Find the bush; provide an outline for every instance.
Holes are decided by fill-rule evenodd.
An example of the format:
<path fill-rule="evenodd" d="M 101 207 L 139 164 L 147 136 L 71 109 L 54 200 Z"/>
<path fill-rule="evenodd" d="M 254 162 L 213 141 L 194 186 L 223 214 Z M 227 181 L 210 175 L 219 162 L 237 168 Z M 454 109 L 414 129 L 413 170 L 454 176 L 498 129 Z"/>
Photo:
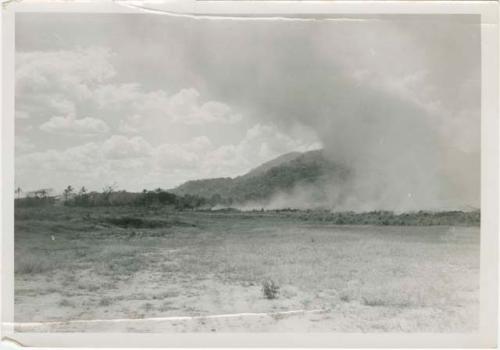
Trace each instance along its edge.
<path fill-rule="evenodd" d="M 14 270 L 15 268 L 15 274 L 27 274 L 29 275 L 42 273 L 53 269 L 53 262 L 43 257 L 24 256 L 18 255 L 20 256 L 16 256 L 15 261 Z"/>
<path fill-rule="evenodd" d="M 154 228 L 166 226 L 169 223 L 158 220 L 148 220 L 140 218 L 133 217 L 127 216 L 121 217 L 112 217 L 104 218 L 103 221 L 113 225 L 118 226 L 124 228 Z"/>
<path fill-rule="evenodd" d="M 110 306 L 112 303 L 112 299 L 108 297 L 102 297 L 99 302 L 98 305 L 101 306 Z"/>
<path fill-rule="evenodd" d="M 74 307 L 75 305 L 75 304 L 67 299 L 63 299 L 59 302 L 59 306 L 64 307 Z"/>
<path fill-rule="evenodd" d="M 276 299 L 278 296 L 280 287 L 273 280 L 269 279 L 262 283 L 262 291 L 264 295 L 267 299 Z"/>

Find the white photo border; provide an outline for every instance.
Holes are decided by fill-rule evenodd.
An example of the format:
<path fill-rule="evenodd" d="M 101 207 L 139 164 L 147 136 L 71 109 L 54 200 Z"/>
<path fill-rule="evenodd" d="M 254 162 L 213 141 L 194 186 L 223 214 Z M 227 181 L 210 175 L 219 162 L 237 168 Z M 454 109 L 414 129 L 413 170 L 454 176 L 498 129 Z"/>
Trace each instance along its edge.
<path fill-rule="evenodd" d="M 211 1 L 173 0 L 168 2 L 119 1 L 115 2 L 35 2 L 9 3 L 2 12 L 2 95 L 1 151 L 2 183 L 0 188 L 2 199 L 1 229 L 1 318 L 0 334 L 3 340 L 13 340 L 24 346 L 37 347 L 186 347 L 403 347 L 411 348 L 430 347 L 456 347 L 465 348 L 494 347 L 497 343 L 498 278 L 499 184 L 499 128 L 498 115 L 499 109 L 498 2 L 494 1 L 247 1 Z M 142 333 L 35 333 L 15 332 L 13 328 L 14 314 L 14 96 L 14 62 L 15 14 L 21 12 L 136 13 L 148 12 L 176 16 L 200 16 L 241 17 L 261 16 L 282 17 L 297 15 L 424 14 L 478 14 L 481 19 L 481 225 L 480 262 L 480 320 L 479 331 L 474 333 L 246 333 L 178 333 L 174 334 Z"/>

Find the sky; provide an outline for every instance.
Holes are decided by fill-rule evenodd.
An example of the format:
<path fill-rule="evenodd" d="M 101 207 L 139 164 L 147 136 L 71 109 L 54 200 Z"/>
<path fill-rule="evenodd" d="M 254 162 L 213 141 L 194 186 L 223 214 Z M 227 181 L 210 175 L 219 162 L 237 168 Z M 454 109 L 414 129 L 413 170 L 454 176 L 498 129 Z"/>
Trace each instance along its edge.
<path fill-rule="evenodd" d="M 25 13 L 16 15 L 16 57 L 15 88 L 16 148 L 15 171 L 16 185 L 26 190 L 50 187 L 59 192 L 68 185 L 96 190 L 113 183 L 119 188 L 134 191 L 157 188 L 171 188 L 192 179 L 241 175 L 260 164 L 284 153 L 322 148 L 331 159 L 352 169 L 353 180 L 350 189 L 353 206 L 370 203 L 369 207 L 406 206 L 410 208 L 479 206 L 480 176 L 480 36 L 479 17 L 471 15 L 423 15 L 355 17 L 315 20 L 274 20 L 196 19 L 153 14 L 46 14 Z"/>

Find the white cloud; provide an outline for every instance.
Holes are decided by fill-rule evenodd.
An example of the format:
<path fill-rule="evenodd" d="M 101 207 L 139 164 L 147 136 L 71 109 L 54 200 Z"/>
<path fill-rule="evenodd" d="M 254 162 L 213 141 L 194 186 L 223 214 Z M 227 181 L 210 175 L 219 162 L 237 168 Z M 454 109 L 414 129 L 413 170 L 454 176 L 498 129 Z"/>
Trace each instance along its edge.
<path fill-rule="evenodd" d="M 154 152 L 155 163 L 159 170 L 176 171 L 189 169 L 195 173 L 199 173 L 201 164 L 208 153 L 213 149 L 213 145 L 210 139 L 205 136 L 197 136 L 184 143 L 178 144 L 162 144 L 157 147 Z"/>
<path fill-rule="evenodd" d="M 90 104 L 89 99 L 92 99 L 95 88 L 116 74 L 113 66 L 110 61 L 112 55 L 109 49 L 91 47 L 85 49 L 46 51 L 16 52 L 15 74 L 16 118 L 21 119 L 31 119 L 31 123 L 37 123 L 52 116 L 77 115 L 79 106 L 84 108 Z"/>
<path fill-rule="evenodd" d="M 248 130 L 245 136 L 239 143 L 235 144 L 224 145 L 208 151 L 203 158 L 201 166 L 203 170 L 203 173 L 215 176 L 234 176 L 242 174 L 254 167 L 283 154 L 294 151 L 306 151 L 320 148 L 321 144 L 315 139 L 303 139 L 299 137 L 293 137 L 278 130 L 275 126 L 271 125 L 258 123 Z"/>
<path fill-rule="evenodd" d="M 55 144 L 65 149 L 40 149 L 32 154 L 33 146 L 20 142 L 16 145 L 20 153 L 16 159 L 16 181 L 42 187 L 56 186 L 62 188 L 71 183 L 75 186 L 83 185 L 100 190 L 106 183 L 117 182 L 126 189 L 135 190 L 147 184 L 167 188 L 191 179 L 219 176 L 234 176 L 242 174 L 251 168 L 280 154 L 295 150 L 305 150 L 311 143 L 278 131 L 273 125 L 255 124 L 239 142 L 220 133 L 219 128 L 232 131 L 243 126 L 242 115 L 225 103 L 202 95 L 197 89 L 192 87 L 168 92 L 162 89 L 149 90 L 139 83 L 117 83 L 112 80 L 116 73 L 111 61 L 113 54 L 107 49 L 90 48 L 70 51 L 26 52 L 18 53 L 16 59 L 16 118 L 22 119 L 22 131 L 38 126 L 29 133 L 34 136 L 35 144 L 45 144 L 46 135 L 39 131 L 60 135 L 104 136 L 109 133 L 115 134 L 106 139 L 75 146 L 78 138 L 63 138 Z M 206 131 L 205 136 L 196 136 L 194 130 Z M 216 133 L 220 138 L 211 140 Z"/>
<path fill-rule="evenodd" d="M 90 87 L 94 85 L 109 79 L 116 74 L 115 70 L 109 61 L 111 54 L 109 50 L 102 48 L 95 48 L 91 47 L 85 49 L 50 51 L 16 52 L 16 95 L 19 96 L 31 92 L 38 93 L 58 91 L 65 92 L 65 96 L 71 93 L 73 97 L 87 97 L 90 93 Z"/>
<path fill-rule="evenodd" d="M 242 120 L 242 116 L 234 112 L 228 105 L 218 101 L 212 101 L 200 102 L 200 94 L 195 88 L 182 89 L 175 94 L 169 95 L 163 90 L 147 91 L 143 91 L 138 84 L 108 84 L 98 87 L 95 92 L 94 97 L 97 105 L 104 110 L 121 114 L 134 113 L 132 116 L 137 115 L 148 116 L 148 120 L 155 119 L 162 123 L 168 122 L 173 124 L 200 125 L 214 123 L 229 124 L 233 124 Z M 121 124 L 122 129 L 131 132 L 137 130 L 137 126 L 133 126 L 133 122 L 129 120 Z"/>
<path fill-rule="evenodd" d="M 142 116 L 137 114 L 133 114 L 135 115 L 130 116 L 125 119 L 120 120 L 118 131 L 125 134 L 132 134 L 139 133 L 141 129 L 145 122 L 145 118 Z"/>
<path fill-rule="evenodd" d="M 280 155 L 287 152 L 294 151 L 307 151 L 312 149 L 319 148 L 320 144 L 316 140 L 312 141 L 306 141 L 300 138 L 294 137 L 284 133 L 275 127 L 271 125 L 262 124 L 258 123 L 248 130 L 245 137 L 240 144 L 239 147 L 243 149 L 248 153 L 255 153 L 256 149 L 259 149 L 259 156 L 268 158 Z M 261 147 L 256 147 L 257 144 Z"/>
<path fill-rule="evenodd" d="M 213 145 L 211 141 L 208 137 L 204 136 L 197 136 L 199 137 L 195 137 L 185 144 L 186 149 L 187 149 L 194 152 L 202 152 L 207 150 L 213 147 Z"/>
<path fill-rule="evenodd" d="M 66 99 L 62 98 L 57 98 L 52 100 L 51 100 L 49 104 L 53 109 L 56 113 L 54 114 L 61 115 L 75 115 L 76 113 L 76 108 L 74 103 Z"/>
<path fill-rule="evenodd" d="M 151 154 L 152 148 L 150 144 L 141 137 L 136 137 L 128 138 L 124 136 L 120 135 L 114 135 L 104 142 L 102 146 L 102 151 L 105 157 L 109 159 L 125 159 L 145 157 L 149 156 Z"/>
<path fill-rule="evenodd" d="M 41 130 L 47 132 L 65 134 L 74 134 L 87 136 L 88 135 L 105 133 L 109 131 L 109 128 L 105 122 L 99 119 L 88 117 L 78 119 L 71 115 L 65 117 L 57 116 L 53 117 L 48 121 L 39 126 Z"/>
<path fill-rule="evenodd" d="M 156 165 L 161 169 L 167 171 L 177 171 L 180 169 L 193 169 L 197 166 L 199 159 L 198 154 L 194 152 L 189 150 L 182 145 L 170 144 L 163 144 L 158 147 L 155 151 Z"/>
<path fill-rule="evenodd" d="M 122 84 L 102 84 L 96 88 L 93 94 L 94 101 L 98 107 L 105 110 L 108 109 L 120 110 L 129 108 L 141 103 L 140 100 L 145 97 L 139 86 L 141 85 L 134 83 L 126 83 Z"/>
<path fill-rule="evenodd" d="M 24 176 L 39 172 L 46 174 L 48 178 L 56 174 L 81 173 L 87 172 L 94 168 L 102 161 L 100 154 L 99 146 L 95 143 L 89 143 L 69 148 L 65 150 L 49 150 L 31 153 L 16 158 L 16 174 Z"/>
<path fill-rule="evenodd" d="M 211 123 L 234 123 L 238 122 L 242 119 L 241 115 L 232 113 L 231 108 L 227 105 L 223 103 L 215 101 L 210 101 L 200 104 L 198 100 L 200 96 L 199 92 L 193 88 L 188 89 L 183 89 L 168 99 L 165 106 L 172 121 L 191 125 Z"/>
<path fill-rule="evenodd" d="M 317 144 L 310 140 L 303 140 L 286 135 L 270 125 L 256 124 L 253 128 L 249 129 L 244 138 L 237 143 L 231 144 L 216 145 L 206 136 L 194 137 L 183 143 L 166 143 L 155 145 L 138 136 L 129 137 L 121 135 L 114 135 L 103 141 L 92 142 L 61 150 L 49 150 L 19 155 L 16 159 L 16 181 L 22 185 L 26 183 L 35 183 L 32 187 L 48 187 L 55 186 L 62 189 L 70 183 L 76 186 L 84 185 L 89 188 L 99 190 L 107 183 L 117 182 L 121 187 L 130 190 L 141 190 L 145 187 L 153 187 L 171 188 L 188 180 L 212 177 L 235 176 L 243 174 L 250 169 L 283 153 L 314 148 Z"/>
<path fill-rule="evenodd" d="M 25 134 L 30 130 L 29 137 L 34 139 L 36 143 L 43 146 L 45 135 L 36 131 L 48 132 L 55 135 L 96 136 L 110 132 L 128 135 L 140 135 L 150 142 L 165 137 L 175 136 L 178 127 L 186 129 L 192 126 L 235 124 L 243 118 L 225 103 L 202 97 L 198 90 L 190 88 L 169 92 L 162 89 L 148 89 L 138 83 L 117 83 L 112 80 L 117 75 L 112 61 L 114 54 L 108 49 L 91 47 L 72 50 L 22 52 L 16 53 L 16 118 L 20 121 L 18 129 Z M 67 140 L 53 140 L 57 142 L 66 142 L 66 148 L 74 145 Z"/>

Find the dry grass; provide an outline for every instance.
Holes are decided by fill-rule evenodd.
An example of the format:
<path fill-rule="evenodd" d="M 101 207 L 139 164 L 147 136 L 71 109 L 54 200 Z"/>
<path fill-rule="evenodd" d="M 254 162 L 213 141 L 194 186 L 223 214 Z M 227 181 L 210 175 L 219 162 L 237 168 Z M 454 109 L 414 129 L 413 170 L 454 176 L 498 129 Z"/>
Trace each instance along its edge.
<path fill-rule="evenodd" d="M 15 274 L 22 275 L 27 275 L 40 274 L 48 272 L 52 270 L 56 265 L 54 261 L 46 257 L 42 256 L 35 256 L 27 254 L 22 255 L 16 255 L 15 266 Z"/>
<path fill-rule="evenodd" d="M 108 306 L 112 304 L 113 300 L 112 298 L 108 297 L 104 297 L 100 299 L 98 305 L 101 306 Z"/>
<path fill-rule="evenodd" d="M 75 307 L 75 304 L 67 299 L 62 299 L 59 303 L 58 305 L 62 307 Z"/>
<path fill-rule="evenodd" d="M 139 212 L 133 208 L 100 208 L 99 216 L 139 216 L 147 220 L 158 220 L 175 215 L 177 220 L 194 224 L 172 227 L 169 235 L 161 234 L 165 228 L 147 228 L 130 238 L 137 229 L 105 226 L 84 230 L 88 223 L 82 208 L 54 208 L 53 212 L 30 215 L 28 209 L 16 218 L 16 310 L 16 320 L 30 320 L 35 313 L 42 319 L 108 318 L 200 315 L 245 312 L 265 312 L 295 309 L 332 309 L 331 318 L 311 325 L 313 331 L 327 324 L 329 330 L 348 331 L 440 331 L 473 330 L 477 323 L 479 255 L 479 229 L 474 227 L 403 227 L 337 226 L 317 223 L 309 224 L 281 217 L 246 217 L 242 214 L 201 213 Z M 263 298 L 262 282 L 269 277 L 273 276 L 274 284 L 279 287 L 279 298 Z M 216 331 L 245 331 L 258 328 L 256 324 L 246 324 L 239 329 L 219 324 Z M 59 312 L 60 295 L 75 305 Z M 54 226 L 59 230 L 54 241 L 50 239 Z M 44 305 L 37 314 L 38 305 Z M 276 325 L 282 324 L 279 316 Z"/>

